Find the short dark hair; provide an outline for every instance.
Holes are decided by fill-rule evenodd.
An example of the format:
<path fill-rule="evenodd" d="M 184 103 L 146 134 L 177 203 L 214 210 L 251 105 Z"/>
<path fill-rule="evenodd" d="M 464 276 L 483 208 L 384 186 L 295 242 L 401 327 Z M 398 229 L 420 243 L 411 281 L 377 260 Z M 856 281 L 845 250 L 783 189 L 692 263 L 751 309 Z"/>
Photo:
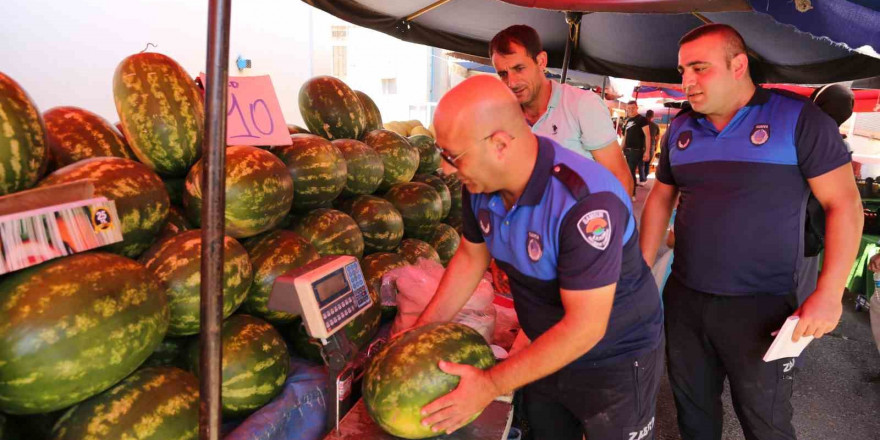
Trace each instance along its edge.
<path fill-rule="evenodd" d="M 637 102 L 635 100 L 631 100 L 625 105 L 637 105 Z"/>
<path fill-rule="evenodd" d="M 724 47 L 726 54 L 726 59 L 728 68 L 732 59 L 739 54 L 747 54 L 745 42 L 741 34 L 729 25 L 717 23 L 713 23 L 700 26 L 690 31 L 679 40 L 679 47 L 685 44 L 706 36 L 713 35 L 717 35 L 724 38 Z"/>
<path fill-rule="evenodd" d="M 494 53 L 499 53 L 503 55 L 509 55 L 515 51 L 510 45 L 515 44 L 524 47 L 528 56 L 537 61 L 537 55 L 543 51 L 541 40 L 536 30 L 526 25 L 513 25 L 503 30 L 494 36 L 491 41 L 489 47 L 489 57 L 491 58 Z"/>
<path fill-rule="evenodd" d="M 649 119 L 654 116 L 654 111 L 649 109 L 646 113 L 645 116 L 645 117 Z"/>

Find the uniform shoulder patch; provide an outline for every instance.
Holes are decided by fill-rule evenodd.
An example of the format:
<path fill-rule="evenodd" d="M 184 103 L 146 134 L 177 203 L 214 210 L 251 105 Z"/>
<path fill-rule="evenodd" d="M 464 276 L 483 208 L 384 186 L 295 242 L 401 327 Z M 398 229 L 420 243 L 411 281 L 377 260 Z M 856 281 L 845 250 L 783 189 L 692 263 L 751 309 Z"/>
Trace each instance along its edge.
<path fill-rule="evenodd" d="M 593 210 L 583 215 L 579 220 L 577 224 L 578 231 L 586 242 L 589 245 L 601 251 L 605 250 L 608 246 L 611 240 L 611 235 L 612 225 L 610 221 L 610 216 L 607 210 Z"/>

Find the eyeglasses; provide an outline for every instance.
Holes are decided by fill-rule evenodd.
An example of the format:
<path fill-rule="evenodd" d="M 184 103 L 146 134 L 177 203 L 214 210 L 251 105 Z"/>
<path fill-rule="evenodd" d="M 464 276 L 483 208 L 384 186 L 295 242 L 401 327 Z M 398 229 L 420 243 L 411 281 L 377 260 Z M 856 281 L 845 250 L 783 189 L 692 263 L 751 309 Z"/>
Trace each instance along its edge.
<path fill-rule="evenodd" d="M 474 147 L 472 146 L 466 149 L 457 155 L 454 156 L 446 150 L 439 146 L 435 146 L 439 152 L 439 154 L 443 160 L 444 160 L 451 166 L 455 167 L 458 160 L 469 151 Z M 490 138 L 498 132 L 496 131 L 481 139 L 480 142 L 484 141 Z M 511 140 L 515 139 L 511 135 Z"/>

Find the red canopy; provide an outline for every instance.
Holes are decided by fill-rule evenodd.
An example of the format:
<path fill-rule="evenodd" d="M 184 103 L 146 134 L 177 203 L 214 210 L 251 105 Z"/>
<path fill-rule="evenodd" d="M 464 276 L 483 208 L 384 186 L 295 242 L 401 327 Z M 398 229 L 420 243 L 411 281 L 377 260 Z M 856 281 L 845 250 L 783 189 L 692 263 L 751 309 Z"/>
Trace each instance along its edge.
<path fill-rule="evenodd" d="M 880 112 L 880 90 L 876 89 L 855 89 L 853 92 L 855 97 L 854 112 Z M 764 84 L 763 87 L 768 88 L 783 89 L 804 96 L 809 97 L 815 89 L 811 87 L 783 84 Z"/>

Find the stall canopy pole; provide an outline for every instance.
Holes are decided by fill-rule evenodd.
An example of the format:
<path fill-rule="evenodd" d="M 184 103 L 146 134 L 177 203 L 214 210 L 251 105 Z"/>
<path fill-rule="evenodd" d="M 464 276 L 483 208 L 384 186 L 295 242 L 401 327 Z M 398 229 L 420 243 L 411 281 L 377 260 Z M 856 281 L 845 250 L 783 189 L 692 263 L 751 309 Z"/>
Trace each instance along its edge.
<path fill-rule="evenodd" d="M 405 17 L 404 21 L 411 21 L 426 13 L 431 11 L 453 0 L 439 0 Z"/>
<path fill-rule="evenodd" d="M 603 77 L 601 96 L 603 103 L 606 99 L 606 89 L 608 81 L 608 77 L 607 75 Z"/>
<path fill-rule="evenodd" d="M 205 164 L 202 180 L 203 202 L 201 217 L 202 231 L 200 305 L 200 392 L 199 435 L 201 440 L 219 440 L 221 421 L 221 340 L 224 243 L 226 115 L 227 98 L 229 35 L 231 0 L 209 0 L 207 58 L 207 81 L 205 93 L 206 117 L 203 153 Z"/>
<path fill-rule="evenodd" d="M 560 81 L 562 84 L 566 84 L 567 74 L 572 54 L 572 50 L 577 50 L 580 33 L 580 22 L 583 14 L 578 12 L 569 12 L 571 11 L 565 13 L 565 19 L 569 27 L 568 37 L 566 43 L 564 55 L 562 75 Z"/>

